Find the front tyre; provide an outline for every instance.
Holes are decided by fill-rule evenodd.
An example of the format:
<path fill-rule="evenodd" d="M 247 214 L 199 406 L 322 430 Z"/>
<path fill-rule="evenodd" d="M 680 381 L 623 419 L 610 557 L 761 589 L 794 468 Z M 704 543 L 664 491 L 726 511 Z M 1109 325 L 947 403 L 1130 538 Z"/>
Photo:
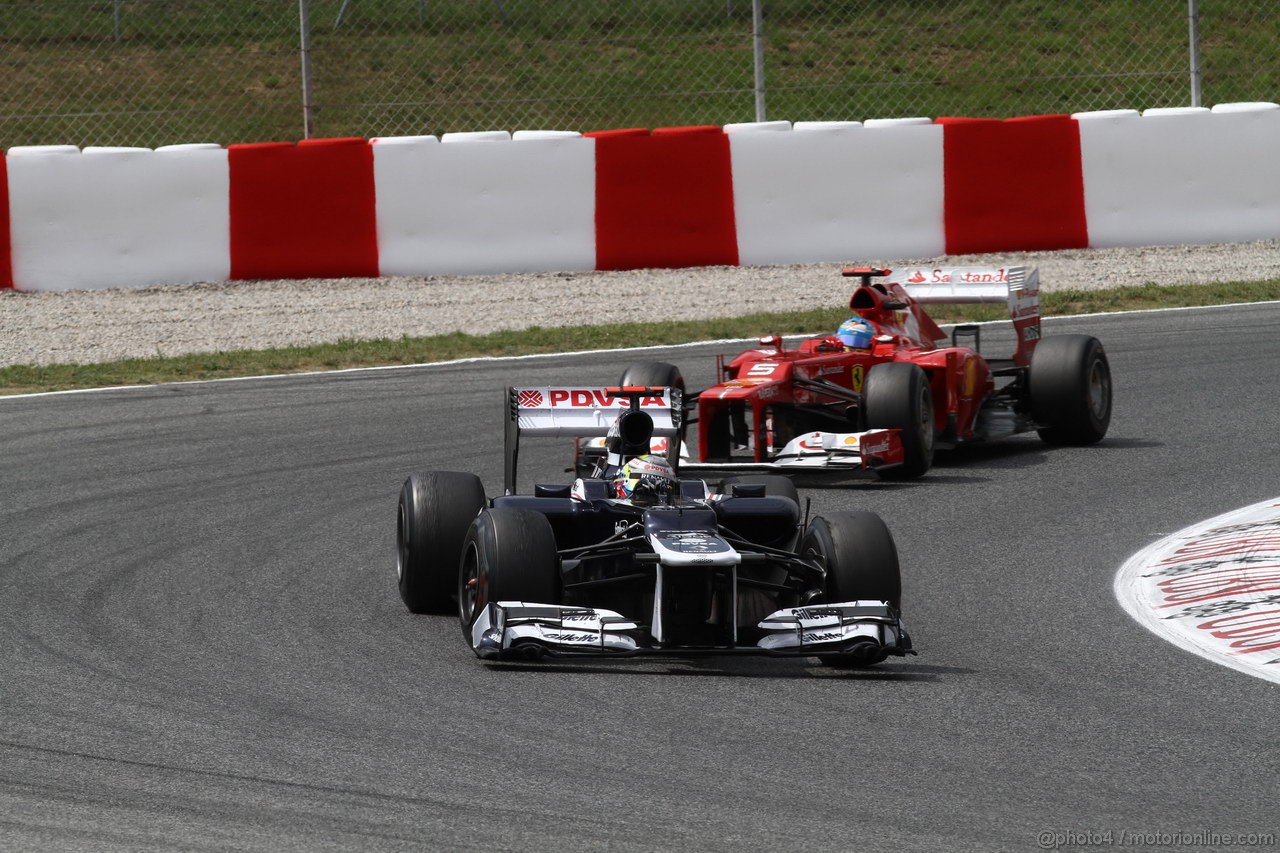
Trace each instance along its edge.
<path fill-rule="evenodd" d="M 411 475 L 403 484 L 399 499 L 397 517 L 397 573 L 400 596 L 411 613 L 447 613 L 451 609 L 458 563 L 467 529 L 486 502 L 482 483 L 474 474 L 442 471 Z"/>
<path fill-rule="evenodd" d="M 533 510 L 498 507 L 485 510 L 476 517 L 466 534 L 457 573 L 458 609 L 462 631 L 468 642 L 472 640 L 471 625 L 489 603 L 499 601 L 519 601 L 544 604 L 558 604 L 560 596 L 560 563 L 554 533 L 546 516 Z"/>
<path fill-rule="evenodd" d="M 897 611 L 901 606 L 901 575 L 896 546 L 888 528 L 879 516 L 871 512 L 855 511 L 814 518 L 807 529 L 801 545 L 801 553 L 821 555 L 826 565 L 826 602 L 831 603 L 861 600 L 885 601 Z M 824 664 L 840 667 L 853 667 L 880 663 L 888 653 L 873 646 L 858 654 L 818 656 Z"/>
<path fill-rule="evenodd" d="M 809 524 L 802 541 L 801 553 L 820 555 L 827 566 L 825 598 L 828 603 L 862 600 L 886 601 L 897 610 L 901 606 L 901 582 L 899 561 L 895 543 L 884 521 L 873 512 L 854 511 L 817 516 Z"/>
<path fill-rule="evenodd" d="M 1100 340 L 1088 335 L 1056 335 L 1041 339 L 1033 353 L 1029 371 L 1029 392 L 1032 415 L 1041 439 L 1052 445 L 1085 445 L 1099 442 L 1107 433 L 1112 412 L 1112 382 L 1108 359 Z"/>
<path fill-rule="evenodd" d="M 932 466 L 935 438 L 935 417 L 932 391 L 928 377 L 918 365 L 903 362 L 877 364 L 868 371 L 864 387 L 867 428 L 872 429 L 898 429 L 904 451 L 904 464 L 878 473 L 882 479 L 911 479 L 924 475 Z"/>

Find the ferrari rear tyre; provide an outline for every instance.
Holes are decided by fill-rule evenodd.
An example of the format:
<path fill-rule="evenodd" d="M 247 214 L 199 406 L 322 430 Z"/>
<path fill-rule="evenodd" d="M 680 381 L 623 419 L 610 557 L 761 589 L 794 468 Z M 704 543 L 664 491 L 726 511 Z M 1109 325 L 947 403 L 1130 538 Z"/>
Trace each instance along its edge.
<path fill-rule="evenodd" d="M 471 625 L 489 603 L 499 601 L 519 601 L 544 604 L 557 604 L 560 597 L 560 563 L 554 533 L 546 515 L 532 510 L 499 507 L 485 510 L 475 518 L 465 536 L 457 578 L 458 592 L 458 609 L 462 632 L 470 643 Z"/>
<path fill-rule="evenodd" d="M 801 553 L 821 555 L 827 570 L 825 597 L 828 603 L 858 600 L 873 600 L 886 601 L 897 610 L 901 606 L 901 575 L 896 545 L 884 521 L 875 512 L 853 511 L 816 517 L 809 524 L 801 544 Z"/>
<path fill-rule="evenodd" d="M 626 386 L 674 387 L 679 389 L 682 397 L 686 389 L 685 382 L 679 369 L 673 364 L 662 362 L 643 362 L 630 365 L 620 377 L 619 385 Z M 679 458 L 668 458 L 675 467 L 679 465 Z M 675 454 L 668 453 L 669 457 Z"/>
<path fill-rule="evenodd" d="M 867 373 L 864 389 L 867 428 L 872 429 L 899 429 L 904 451 L 904 463 L 878 474 L 883 479 L 912 479 L 925 474 L 932 465 L 935 436 L 935 417 L 932 391 L 928 377 L 918 365 L 902 362 L 874 365 Z"/>
<path fill-rule="evenodd" d="M 631 365 L 624 371 L 619 381 L 621 386 L 650 386 L 673 387 L 679 388 L 683 394 L 685 390 L 685 384 L 681 372 L 676 366 L 669 363 L 657 362 L 645 362 Z"/>
<path fill-rule="evenodd" d="M 1107 434 L 1112 412 L 1112 382 L 1108 359 L 1100 341 L 1088 335 L 1056 335 L 1041 339 L 1032 354 L 1029 373 L 1029 388 L 1032 416 L 1038 427 L 1037 431 L 1042 440 L 1052 445 L 1085 445 L 1099 442 Z"/>
<path fill-rule="evenodd" d="M 478 477 L 469 473 L 440 471 L 410 475 L 405 482 L 400 493 L 397 516 L 397 572 L 400 595 L 411 613 L 446 613 L 451 610 L 458 564 L 468 527 L 486 502 L 483 486 Z"/>
<path fill-rule="evenodd" d="M 721 492 L 727 494 L 733 484 L 763 484 L 765 488 L 765 495 L 771 497 L 787 497 L 800 506 L 798 490 L 795 484 L 790 478 L 780 475 L 760 474 L 762 475 L 743 475 L 726 478 L 721 484 Z"/>

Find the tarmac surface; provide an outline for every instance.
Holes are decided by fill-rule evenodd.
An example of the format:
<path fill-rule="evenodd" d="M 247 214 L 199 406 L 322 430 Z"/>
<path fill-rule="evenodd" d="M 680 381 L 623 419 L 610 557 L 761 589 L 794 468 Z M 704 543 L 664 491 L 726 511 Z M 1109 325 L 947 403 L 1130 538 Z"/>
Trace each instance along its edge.
<path fill-rule="evenodd" d="M 849 673 L 791 660 L 618 661 L 569 665 L 484 665 L 467 649 L 455 618 L 410 616 L 396 594 L 393 544 L 397 490 L 411 470 L 474 470 L 492 493 L 501 488 L 502 389 L 506 384 L 612 383 L 632 361 L 673 360 L 695 388 L 709 383 L 718 346 L 537 358 L 0 399 L 0 697 L 0 848 L 14 850 L 773 850 L 1030 851 L 1113 833 L 1273 833 L 1280 750 L 1273 732 L 1279 687 L 1181 651 L 1137 625 L 1112 597 L 1112 577 L 1127 557 L 1170 531 L 1280 493 L 1275 372 L 1280 303 L 1046 321 L 1045 334 L 1094 333 L 1108 347 L 1116 388 L 1110 436 L 1093 448 L 1049 448 L 1032 434 L 944 455 L 920 482 L 805 485 L 814 512 L 869 508 L 883 515 L 898 542 L 904 573 L 904 610 L 921 656 Z M 564 439 L 524 446 L 522 482 L 562 480 L 570 451 Z M 983 332 L 983 348 L 1000 349 L 1000 334 Z"/>

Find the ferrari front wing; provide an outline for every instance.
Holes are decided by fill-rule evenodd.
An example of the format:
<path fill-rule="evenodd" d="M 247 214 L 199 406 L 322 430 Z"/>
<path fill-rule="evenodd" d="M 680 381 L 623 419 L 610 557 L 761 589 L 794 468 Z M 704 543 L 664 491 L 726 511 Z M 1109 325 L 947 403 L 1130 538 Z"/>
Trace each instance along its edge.
<path fill-rule="evenodd" d="M 869 473 L 902 465 L 905 458 L 900 432 L 895 429 L 878 429 L 868 431 L 847 433 L 811 432 L 795 437 L 764 462 L 731 459 L 726 462 L 704 462 L 685 457 L 681 458 L 681 470 L 696 471 L 725 470 L 776 471 L 842 471 L 852 473 Z"/>
<path fill-rule="evenodd" d="M 687 443 L 680 446 L 679 469 L 690 472 L 711 471 L 771 471 L 784 473 L 790 471 L 837 471 L 849 474 L 869 474 L 901 465 L 905 459 L 899 429 L 877 429 L 850 433 L 812 432 L 796 437 L 765 461 L 757 462 L 745 458 L 718 462 L 704 462 L 691 457 Z M 576 462 L 580 467 L 606 456 L 605 443 L 603 438 L 580 441 L 576 449 Z M 655 437 L 651 443 L 651 453 L 666 456 L 669 452 L 669 441 L 664 437 Z"/>

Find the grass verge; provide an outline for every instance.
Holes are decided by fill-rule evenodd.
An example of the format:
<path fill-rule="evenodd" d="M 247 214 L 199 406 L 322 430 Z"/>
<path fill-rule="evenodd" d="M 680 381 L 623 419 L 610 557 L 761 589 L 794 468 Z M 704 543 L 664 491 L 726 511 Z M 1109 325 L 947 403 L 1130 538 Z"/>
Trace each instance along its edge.
<path fill-rule="evenodd" d="M 834 329 L 850 312 L 840 307 L 804 311 L 757 314 L 741 317 L 649 323 L 544 328 L 535 326 L 516 335 L 506 332 L 483 335 L 456 333 L 440 336 L 341 342 L 311 346 L 145 358 L 91 364 L 23 365 L 0 368 L 0 395 L 306 372 L 391 365 L 428 363 L 473 357 L 495 357 L 614 348 L 623 342 L 659 345 L 718 339 L 748 338 L 768 333 L 805 334 Z M 1095 291 L 1061 291 L 1042 294 L 1042 312 L 1046 316 L 1280 300 L 1280 280 L 1259 282 L 1162 286 L 1152 284 Z M 977 322 L 1007 317 L 1002 306 L 939 306 L 929 313 L 940 323 Z"/>

